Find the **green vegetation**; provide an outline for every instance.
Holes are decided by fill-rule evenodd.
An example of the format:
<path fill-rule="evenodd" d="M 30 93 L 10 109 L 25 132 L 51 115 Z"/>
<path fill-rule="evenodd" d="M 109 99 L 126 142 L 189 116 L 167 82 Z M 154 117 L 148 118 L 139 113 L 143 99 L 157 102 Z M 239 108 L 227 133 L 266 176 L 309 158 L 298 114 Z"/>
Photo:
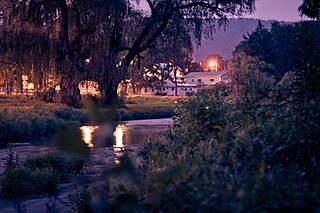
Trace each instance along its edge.
<path fill-rule="evenodd" d="M 84 160 L 79 156 L 56 152 L 49 153 L 39 156 L 27 158 L 25 161 L 19 162 L 18 156 L 14 156 L 14 152 L 10 150 L 7 157 L 6 165 L 6 169 L 0 180 L 1 182 L 1 196 L 7 197 L 11 197 L 27 195 L 34 195 L 53 192 L 55 191 L 58 183 L 67 179 L 68 175 L 79 173 L 83 166 Z"/>
<path fill-rule="evenodd" d="M 134 97 L 128 97 L 125 102 L 126 109 L 119 109 L 119 115 L 118 120 L 126 120 L 145 119 L 168 118 L 173 116 L 173 111 L 176 105 L 176 101 L 180 100 L 178 97 L 174 97 L 152 96 L 145 96 L 147 97 L 139 96 Z"/>
<path fill-rule="evenodd" d="M 89 121 L 88 115 L 82 111 L 62 106 L 51 104 L 47 104 L 37 101 L 29 102 L 21 97 L 9 97 L 7 96 L 5 100 L 1 100 L 3 104 L 0 109 L 0 141 L 4 141 L 15 140 L 23 138 L 29 138 L 39 136 L 41 136 L 52 133 L 57 129 L 75 127 Z M 20 103 L 17 102 L 21 100 L 25 100 Z"/>
<path fill-rule="evenodd" d="M 143 162 L 136 171 L 127 159 L 123 159 L 122 163 L 116 170 L 119 176 L 115 178 L 109 178 L 108 192 L 112 198 L 111 202 L 105 197 L 100 197 L 105 207 L 107 202 L 115 212 L 223 212 L 267 212 L 271 211 L 292 212 L 316 212 L 320 207 L 319 150 L 320 124 L 320 99 L 314 100 L 304 104 L 298 105 L 292 102 L 276 101 L 275 97 L 267 99 L 262 98 L 255 103 L 245 103 L 235 102 L 229 86 L 221 86 L 216 88 L 205 90 L 188 100 L 180 102 L 176 113 L 177 119 L 173 128 L 169 131 L 153 136 L 143 147 L 140 154 Z M 91 205 L 90 197 L 86 193 L 87 207 Z"/>
<path fill-rule="evenodd" d="M 244 51 L 235 52 L 231 65 L 231 83 L 227 85 L 217 85 L 213 88 L 204 90 L 189 99 L 179 102 L 175 114 L 175 124 L 171 130 L 154 136 L 145 144 L 140 153 L 142 162 L 137 170 L 126 156 L 122 160 L 120 166 L 112 170 L 108 174 L 118 173 L 116 178 L 108 175 L 107 196 L 101 196 L 101 207 L 116 212 L 317 212 L 320 208 L 320 143 L 320 91 L 316 82 L 320 81 L 320 67 L 318 39 L 312 35 L 312 31 L 306 23 L 295 24 L 293 39 L 291 45 L 292 62 L 290 70 L 285 72 L 281 80 L 275 75 L 282 76 L 277 67 L 256 56 L 248 54 Z M 97 199 L 91 200 L 89 195 L 85 197 L 89 208 Z"/>
<path fill-rule="evenodd" d="M 167 118 L 173 116 L 173 110 L 175 106 L 176 97 L 166 97 L 158 96 L 154 97 L 150 96 L 144 97 L 143 96 L 129 97 L 125 100 L 126 107 L 118 110 L 102 109 L 99 115 L 93 115 L 97 112 L 92 112 L 87 109 L 73 109 L 60 104 L 45 103 L 35 99 L 28 99 L 22 96 L 0 96 L 0 100 L 1 104 L 0 109 L 0 140 L 2 142 L 24 138 L 24 139 L 34 137 L 46 135 L 54 132 L 59 129 L 73 128 L 91 121 L 107 121 L 111 115 L 116 120 L 122 120 L 144 119 Z"/>

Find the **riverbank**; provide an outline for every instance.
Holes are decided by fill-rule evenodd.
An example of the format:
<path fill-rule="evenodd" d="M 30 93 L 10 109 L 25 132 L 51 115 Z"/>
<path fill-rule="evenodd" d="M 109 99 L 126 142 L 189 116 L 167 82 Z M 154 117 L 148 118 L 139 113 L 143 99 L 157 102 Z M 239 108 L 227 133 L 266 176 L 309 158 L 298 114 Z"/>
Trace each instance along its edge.
<path fill-rule="evenodd" d="M 35 98 L 23 96 L 13 96 L 1 95 L 0 100 L 0 147 L 5 145 L 8 142 L 23 139 L 38 137 L 50 134 L 59 129 L 68 129 L 95 122 L 95 112 L 91 112 L 88 108 L 80 109 L 73 109 L 58 103 L 45 103 Z M 120 121 L 144 119 L 168 118 L 173 116 L 173 110 L 176 104 L 177 98 L 175 97 L 149 96 L 136 96 L 134 97 L 127 97 L 125 101 L 125 108 L 115 110 L 105 109 L 99 109 L 100 113 L 98 114 L 99 122 L 110 121 L 108 120 L 111 116 L 116 121 Z"/>
<path fill-rule="evenodd" d="M 73 206 L 82 192 L 86 187 L 94 185 L 95 186 L 103 185 L 106 179 L 103 173 L 108 169 L 115 168 L 115 163 L 116 155 L 112 147 L 102 147 L 100 148 L 95 148 L 90 150 L 89 154 L 84 163 L 83 168 L 79 174 L 73 174 L 69 175 L 66 181 L 58 183 L 54 193 L 46 193 L 41 195 L 23 196 L 12 198 L 0 197 L 0 208 L 1 212 L 54 212 L 72 212 Z M 22 146 L 15 147 L 15 152 L 19 157 L 22 162 L 29 158 L 34 158 L 53 151 L 52 147 L 36 146 L 26 144 Z M 139 160 L 137 155 L 141 145 L 131 145 L 126 148 L 130 157 Z M 0 178 L 3 174 L 4 170 L 4 160 L 1 158 L 0 165 Z M 0 149 L 0 155 L 4 157 L 9 150 L 7 147 L 6 149 Z"/>
<path fill-rule="evenodd" d="M 91 132 L 92 148 L 88 150 L 84 163 L 83 168 L 80 173 L 68 175 L 66 181 L 54 181 L 55 189 L 54 193 L 40 193 L 43 195 L 23 196 L 19 196 L 15 198 L 1 197 L 0 202 L 0 209 L 6 212 L 17 212 L 21 211 L 34 212 L 44 212 L 51 208 L 58 212 L 69 212 L 79 200 L 79 197 L 84 188 L 91 187 L 103 186 L 107 179 L 106 172 L 111 172 L 115 169 L 123 168 L 119 164 L 121 157 L 125 153 L 129 156 L 133 163 L 133 168 L 137 168 L 142 163 L 139 154 L 141 147 L 148 137 L 159 131 L 165 131 L 172 123 L 172 119 L 151 119 L 149 120 L 134 120 L 118 123 L 116 128 L 120 134 L 114 135 L 114 142 L 115 146 L 103 147 L 99 146 L 99 143 L 101 135 L 99 133 Z M 35 143 L 23 143 L 11 144 L 13 147 L 14 155 L 19 156 L 19 165 L 29 165 L 24 162 L 37 162 L 43 165 L 49 165 L 45 162 L 51 162 L 52 158 L 42 157 L 38 156 L 51 156 L 47 154 L 58 151 L 53 144 L 45 144 L 35 141 Z M 4 156 L 0 160 L 0 179 L 9 176 L 4 173 L 6 167 L 7 157 L 10 150 L 9 148 L 0 149 L 0 156 Z M 64 165 L 74 165 L 73 161 L 71 162 L 65 161 Z M 24 194 L 25 191 L 13 191 L 20 195 Z M 33 188 L 29 188 L 28 194 L 32 194 Z M 26 179 L 20 181 L 24 187 Z M 44 172 L 41 169 L 37 170 L 37 174 Z M 66 158 L 67 157 L 60 156 L 60 158 Z M 30 171 L 31 176 L 34 171 Z M 0 186 L 0 191 L 4 192 Z M 53 165 L 58 164 L 54 161 Z M 19 187 L 15 190 L 18 190 L 22 187 Z M 15 179 L 18 179 L 16 174 Z M 40 161 L 35 159 L 42 159 Z M 38 184 L 42 183 L 37 181 Z"/>

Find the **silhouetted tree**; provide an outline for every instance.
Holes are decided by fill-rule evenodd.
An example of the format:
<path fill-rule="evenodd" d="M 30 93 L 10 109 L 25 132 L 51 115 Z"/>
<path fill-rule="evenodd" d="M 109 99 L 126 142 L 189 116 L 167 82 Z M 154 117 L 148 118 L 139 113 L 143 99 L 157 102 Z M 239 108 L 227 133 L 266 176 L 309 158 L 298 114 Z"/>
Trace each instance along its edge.
<path fill-rule="evenodd" d="M 300 13 L 300 15 L 304 15 L 312 19 L 320 20 L 320 1 L 318 0 L 303 0 L 303 2 L 298 9 Z"/>

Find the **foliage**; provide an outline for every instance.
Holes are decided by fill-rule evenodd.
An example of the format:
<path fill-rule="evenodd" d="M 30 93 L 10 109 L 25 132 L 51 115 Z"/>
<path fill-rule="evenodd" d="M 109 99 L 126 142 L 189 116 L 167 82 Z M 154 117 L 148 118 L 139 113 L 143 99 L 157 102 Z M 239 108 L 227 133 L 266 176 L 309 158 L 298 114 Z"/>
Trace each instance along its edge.
<path fill-rule="evenodd" d="M 284 75 L 286 72 L 293 71 L 295 64 L 294 59 L 298 57 L 295 56 L 301 57 L 301 61 L 304 54 L 295 54 L 298 45 L 297 41 L 302 38 L 306 39 L 308 36 L 308 34 L 303 34 L 303 32 L 299 35 L 294 32 L 300 31 L 299 26 L 303 25 L 308 28 L 312 31 L 314 41 L 315 40 L 319 40 L 320 36 L 319 27 L 319 22 L 304 22 L 300 24 L 281 24 L 277 22 L 274 22 L 270 31 L 263 27 L 263 25 L 259 24 L 255 31 L 248 35 L 244 37 L 244 40 L 237 45 L 235 50 L 234 55 L 240 54 L 242 52 L 252 57 L 257 57 L 259 60 L 271 65 L 275 68 L 273 69 L 266 70 L 266 74 L 274 76 L 278 82 Z M 317 54 L 316 49 L 312 50 L 313 54 Z"/>
<path fill-rule="evenodd" d="M 1 44 L 1 56 L 6 59 L 17 53 L 10 61 L 5 60 L 6 71 L 11 75 L 5 74 L 5 79 L 7 86 L 9 80 L 17 78 L 17 85 L 20 85 L 22 72 L 26 72 L 38 81 L 37 85 L 46 89 L 47 74 L 54 76 L 59 73 L 60 79 L 60 94 L 62 102 L 74 107 L 81 107 L 81 99 L 80 92 L 77 86 L 80 81 L 90 79 L 98 82 L 105 102 L 109 103 L 117 99 L 117 87 L 121 81 L 125 81 L 129 74 L 129 68 L 133 61 L 137 61 L 138 67 L 145 51 L 149 49 L 155 43 L 156 47 L 174 44 L 170 50 L 171 54 L 164 54 L 167 50 L 158 51 L 156 55 L 162 55 L 164 60 L 171 60 L 177 65 L 190 63 L 191 34 L 200 43 L 202 35 L 212 36 L 217 24 L 221 25 L 226 22 L 226 18 L 230 15 L 240 16 L 254 10 L 254 0 L 201 1 L 189 0 L 148 0 L 149 12 L 145 13 L 139 10 L 136 4 L 138 0 L 131 1 L 121 0 L 114 1 L 104 0 L 93 0 L 89 2 L 84 0 L 34 1 L 23 0 L 18 2 L 1 0 L 1 24 L 5 27 L 0 32 L 1 37 L 5 38 Z M 17 76 L 13 76 L 13 67 L 17 67 Z M 9 31 L 13 31 L 12 36 L 7 36 Z M 31 71 L 36 68 L 36 75 Z M 22 60 L 28 57 L 32 60 Z M 132 75 L 139 80 L 139 76 Z M 47 70 L 53 71 L 48 74 Z M 156 54 L 145 54 L 151 56 Z M 174 54 L 178 50 L 179 54 Z M 207 23 L 206 27 L 202 26 Z"/>
<path fill-rule="evenodd" d="M 292 42 L 293 42 L 293 69 L 291 73 L 293 80 L 291 87 L 293 99 L 299 99 L 299 102 L 303 102 L 318 98 L 320 95 L 320 86 L 318 80 L 320 77 L 320 47 L 319 43 L 320 39 L 317 39 L 313 32 L 311 27 L 305 23 L 295 24 L 294 38 Z"/>
<path fill-rule="evenodd" d="M 50 110 L 45 107 L 37 106 L 28 108 L 20 108 L 15 109 L 11 108 L 5 108 L 0 110 L 0 138 L 2 141 L 15 140 L 23 138 L 28 138 L 45 135 L 51 133 L 60 128 L 67 128 L 74 127 L 83 123 L 88 122 L 88 116 L 84 112 L 77 110 L 69 108 L 63 108 Z"/>
<path fill-rule="evenodd" d="M 320 82 L 317 38 L 313 37 L 309 27 L 304 22 L 294 26 L 289 51 L 292 56 L 291 73 L 286 72 L 277 84 L 269 70 L 277 69 L 257 56 L 252 56 L 245 52 L 236 52 L 231 63 L 231 73 L 232 81 L 230 85 L 218 85 L 213 88 L 200 91 L 196 96 L 178 103 L 178 107 L 175 111 L 175 122 L 173 128 L 166 132 L 155 135 L 142 147 L 140 154 L 142 163 L 138 167 L 138 178 L 128 176 L 122 181 L 113 182 L 112 178 L 107 177 L 108 185 L 106 192 L 112 199 L 105 197 L 101 199 L 116 212 L 123 210 L 135 212 L 282 212 L 317 212 L 320 208 L 320 169 L 319 147 L 320 127 L 320 99 L 316 82 Z M 121 164 L 119 170 L 134 170 L 127 164 Z M 119 208 L 119 199 L 124 199 L 126 204 L 123 208 Z"/>
<path fill-rule="evenodd" d="M 272 73 L 274 69 L 272 65 L 268 64 L 263 61 L 259 60 L 258 57 L 252 57 L 242 52 L 238 53 L 235 53 L 233 58 L 230 63 L 230 67 L 231 71 L 230 74 L 231 80 L 233 87 L 233 93 L 235 100 L 244 103 L 250 104 L 262 99 L 268 98 L 274 87 L 275 81 L 274 77 L 268 76 L 268 73 Z"/>
<path fill-rule="evenodd" d="M 48 153 L 41 156 L 32 157 L 28 158 L 24 161 L 14 164 L 14 166 L 10 165 L 7 165 L 6 169 L 1 179 L 1 195 L 5 197 L 13 197 L 27 195 L 31 195 L 47 193 L 54 192 L 57 187 L 57 183 L 66 180 L 69 174 L 74 174 L 79 173 L 83 166 L 84 160 L 78 156 L 72 155 L 56 152 L 51 152 L 53 153 Z M 12 153 L 8 153 L 9 158 Z"/>
<path fill-rule="evenodd" d="M 300 6 L 298 10 L 299 10 L 300 14 L 300 15 L 304 15 L 312 19 L 320 20 L 320 2 L 317 0 L 303 0 L 303 2 Z"/>
<path fill-rule="evenodd" d="M 198 105 L 179 115 L 189 117 L 181 119 L 178 123 L 185 127 L 191 122 L 192 127 L 187 131 L 177 126 L 169 133 L 154 138 L 144 146 L 145 172 L 147 176 L 139 190 L 144 191 L 140 194 L 146 198 L 142 203 L 151 211 L 163 211 L 167 212 L 186 211 L 194 212 L 229 211 L 234 212 L 253 211 L 293 211 L 297 212 L 302 210 L 315 211 L 320 208 L 319 197 L 319 187 L 318 169 L 320 161 L 317 156 L 319 151 L 318 142 L 320 122 L 319 105 L 312 103 L 303 106 L 299 111 L 295 111 L 295 106 L 288 104 L 275 102 L 271 104 L 262 101 L 255 115 L 240 111 L 236 105 L 220 102 L 219 106 L 227 107 L 227 113 L 215 111 L 215 115 L 206 118 L 192 112 L 204 109 Z M 218 122 L 219 128 L 206 128 L 206 123 L 220 115 L 224 118 Z M 203 133 L 196 140 L 194 135 Z M 203 128 L 199 131 L 198 127 L 200 123 Z M 201 102 L 201 97 L 196 101 Z M 209 104 L 209 108 L 215 106 Z"/>

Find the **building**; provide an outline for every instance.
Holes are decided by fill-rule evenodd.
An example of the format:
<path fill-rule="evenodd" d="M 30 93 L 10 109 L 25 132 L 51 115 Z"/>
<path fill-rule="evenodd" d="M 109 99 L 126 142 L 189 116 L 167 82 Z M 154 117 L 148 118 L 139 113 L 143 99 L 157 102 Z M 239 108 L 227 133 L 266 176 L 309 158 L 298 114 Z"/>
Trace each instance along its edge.
<path fill-rule="evenodd" d="M 192 72 L 186 75 L 186 84 L 195 84 L 200 87 L 205 86 L 213 85 L 220 82 L 227 83 L 229 82 L 229 72 L 227 71 L 221 71 L 219 72 Z"/>
<path fill-rule="evenodd" d="M 164 82 L 162 87 L 158 89 L 150 87 L 143 88 L 142 90 L 142 94 L 157 95 L 175 96 L 175 92 L 176 84 L 169 80 L 164 81 Z M 186 96 L 191 95 L 197 92 L 199 87 L 197 84 L 190 84 L 182 83 L 178 83 L 177 86 L 177 96 Z"/>

